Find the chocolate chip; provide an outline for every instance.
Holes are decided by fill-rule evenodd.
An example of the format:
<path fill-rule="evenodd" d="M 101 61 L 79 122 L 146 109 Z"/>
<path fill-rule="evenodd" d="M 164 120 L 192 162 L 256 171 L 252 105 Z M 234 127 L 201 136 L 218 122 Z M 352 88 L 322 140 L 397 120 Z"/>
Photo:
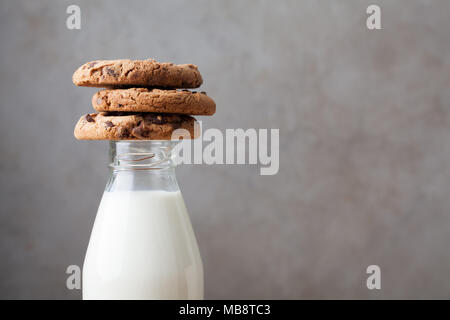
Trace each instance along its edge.
<path fill-rule="evenodd" d="M 189 90 L 185 89 L 181 90 L 184 92 L 191 92 Z"/>
<path fill-rule="evenodd" d="M 117 104 L 118 109 L 119 108 L 122 108 L 124 106 L 121 104 Z"/>
<path fill-rule="evenodd" d="M 113 69 L 109 67 L 106 67 L 105 70 L 107 74 L 111 76 L 116 77 L 117 75 Z"/>
<path fill-rule="evenodd" d="M 137 126 L 136 127 L 132 129 L 131 134 L 132 135 L 137 138 L 140 139 L 145 139 L 150 135 L 150 131 L 148 127 L 147 128 L 144 121 L 139 121 Z"/>
<path fill-rule="evenodd" d="M 205 91 L 201 91 L 200 93 L 206 95 L 206 92 Z"/>
<path fill-rule="evenodd" d="M 196 91 L 192 91 L 193 94 L 198 93 Z"/>
<path fill-rule="evenodd" d="M 95 118 L 94 120 L 93 117 L 89 114 L 88 113 L 85 117 L 85 120 L 88 122 L 95 122 Z"/>
<path fill-rule="evenodd" d="M 146 138 L 143 136 L 145 131 L 145 130 L 142 126 L 138 126 L 138 127 L 133 128 L 131 134 L 137 138 L 142 139 Z"/>
<path fill-rule="evenodd" d="M 106 121 L 105 124 L 106 127 L 109 128 L 114 127 L 114 124 L 110 121 Z"/>
<path fill-rule="evenodd" d="M 125 138 L 129 136 L 129 132 L 127 128 L 119 127 L 117 131 L 119 138 Z"/>

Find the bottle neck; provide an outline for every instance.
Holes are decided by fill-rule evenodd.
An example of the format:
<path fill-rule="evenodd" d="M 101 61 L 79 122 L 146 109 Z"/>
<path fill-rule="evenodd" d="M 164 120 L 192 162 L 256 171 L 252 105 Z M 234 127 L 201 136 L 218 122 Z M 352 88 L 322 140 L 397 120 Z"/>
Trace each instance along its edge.
<path fill-rule="evenodd" d="M 111 175 L 106 187 L 106 191 L 149 191 L 154 190 L 171 191 L 175 191 L 179 190 L 175 174 L 175 166 L 172 160 L 172 149 L 177 142 L 169 141 L 110 141 L 110 161 Z"/>

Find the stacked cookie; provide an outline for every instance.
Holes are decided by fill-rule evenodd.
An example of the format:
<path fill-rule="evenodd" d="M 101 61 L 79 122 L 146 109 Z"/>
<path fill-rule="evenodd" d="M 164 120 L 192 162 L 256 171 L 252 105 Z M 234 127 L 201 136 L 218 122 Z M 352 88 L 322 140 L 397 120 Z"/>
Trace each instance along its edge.
<path fill-rule="evenodd" d="M 92 104 L 97 113 L 90 113 L 82 116 L 76 125 L 74 133 L 75 137 L 80 140 L 170 140 L 174 131 L 178 129 L 184 129 L 187 134 L 182 138 L 193 138 L 196 121 L 191 115 L 213 115 L 216 109 L 215 102 L 203 92 L 186 90 L 199 87 L 202 83 L 202 78 L 196 66 L 191 64 L 177 65 L 170 63 L 160 63 L 154 60 L 100 60 L 86 63 L 76 70 L 73 76 L 74 85 L 92 87 L 101 87 L 106 88 L 93 95 Z"/>

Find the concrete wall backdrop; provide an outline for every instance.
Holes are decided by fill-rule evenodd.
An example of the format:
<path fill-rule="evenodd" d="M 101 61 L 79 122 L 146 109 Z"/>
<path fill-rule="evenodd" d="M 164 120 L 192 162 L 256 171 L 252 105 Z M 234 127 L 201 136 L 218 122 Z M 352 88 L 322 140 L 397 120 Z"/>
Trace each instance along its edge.
<path fill-rule="evenodd" d="M 158 60 L 198 64 L 205 80 L 202 89 L 217 101 L 218 112 L 213 118 L 203 118 L 205 128 L 280 128 L 280 174 L 261 177 L 256 166 L 185 165 L 178 169 L 178 178 L 190 213 L 205 265 L 207 298 L 450 298 L 450 89 L 450 2 L 446 0 L 247 1 L 38 1 L 0 1 L 0 160 L 1 182 L 0 202 L 0 298 L 81 298 L 80 291 L 67 291 L 65 268 L 70 264 L 82 264 L 96 210 L 107 178 L 107 144 L 102 142 L 77 142 L 71 133 L 78 117 L 91 110 L 90 99 L 96 89 L 76 88 L 71 81 L 72 72 L 84 62 L 96 59 L 153 57 Z M 369 31 L 365 26 L 367 5 L 375 3 L 382 7 L 382 31 Z M 382 271 L 382 290 L 369 291 L 365 286 L 367 265 L 378 264 Z M 82 14 L 82 30 L 68 30 L 65 25 L 67 5 L 79 4 Z"/>

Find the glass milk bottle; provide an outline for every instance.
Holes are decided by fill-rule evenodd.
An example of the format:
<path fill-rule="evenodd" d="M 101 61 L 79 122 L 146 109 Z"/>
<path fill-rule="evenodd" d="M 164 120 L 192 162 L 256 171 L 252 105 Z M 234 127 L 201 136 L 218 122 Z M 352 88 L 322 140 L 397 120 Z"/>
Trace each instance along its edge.
<path fill-rule="evenodd" d="M 110 141 L 111 174 L 102 198 L 91 235 L 83 267 L 83 299 L 203 299 L 203 267 L 197 243 L 186 208 L 175 177 L 175 167 L 171 159 L 171 150 L 176 142 L 168 141 Z"/>

